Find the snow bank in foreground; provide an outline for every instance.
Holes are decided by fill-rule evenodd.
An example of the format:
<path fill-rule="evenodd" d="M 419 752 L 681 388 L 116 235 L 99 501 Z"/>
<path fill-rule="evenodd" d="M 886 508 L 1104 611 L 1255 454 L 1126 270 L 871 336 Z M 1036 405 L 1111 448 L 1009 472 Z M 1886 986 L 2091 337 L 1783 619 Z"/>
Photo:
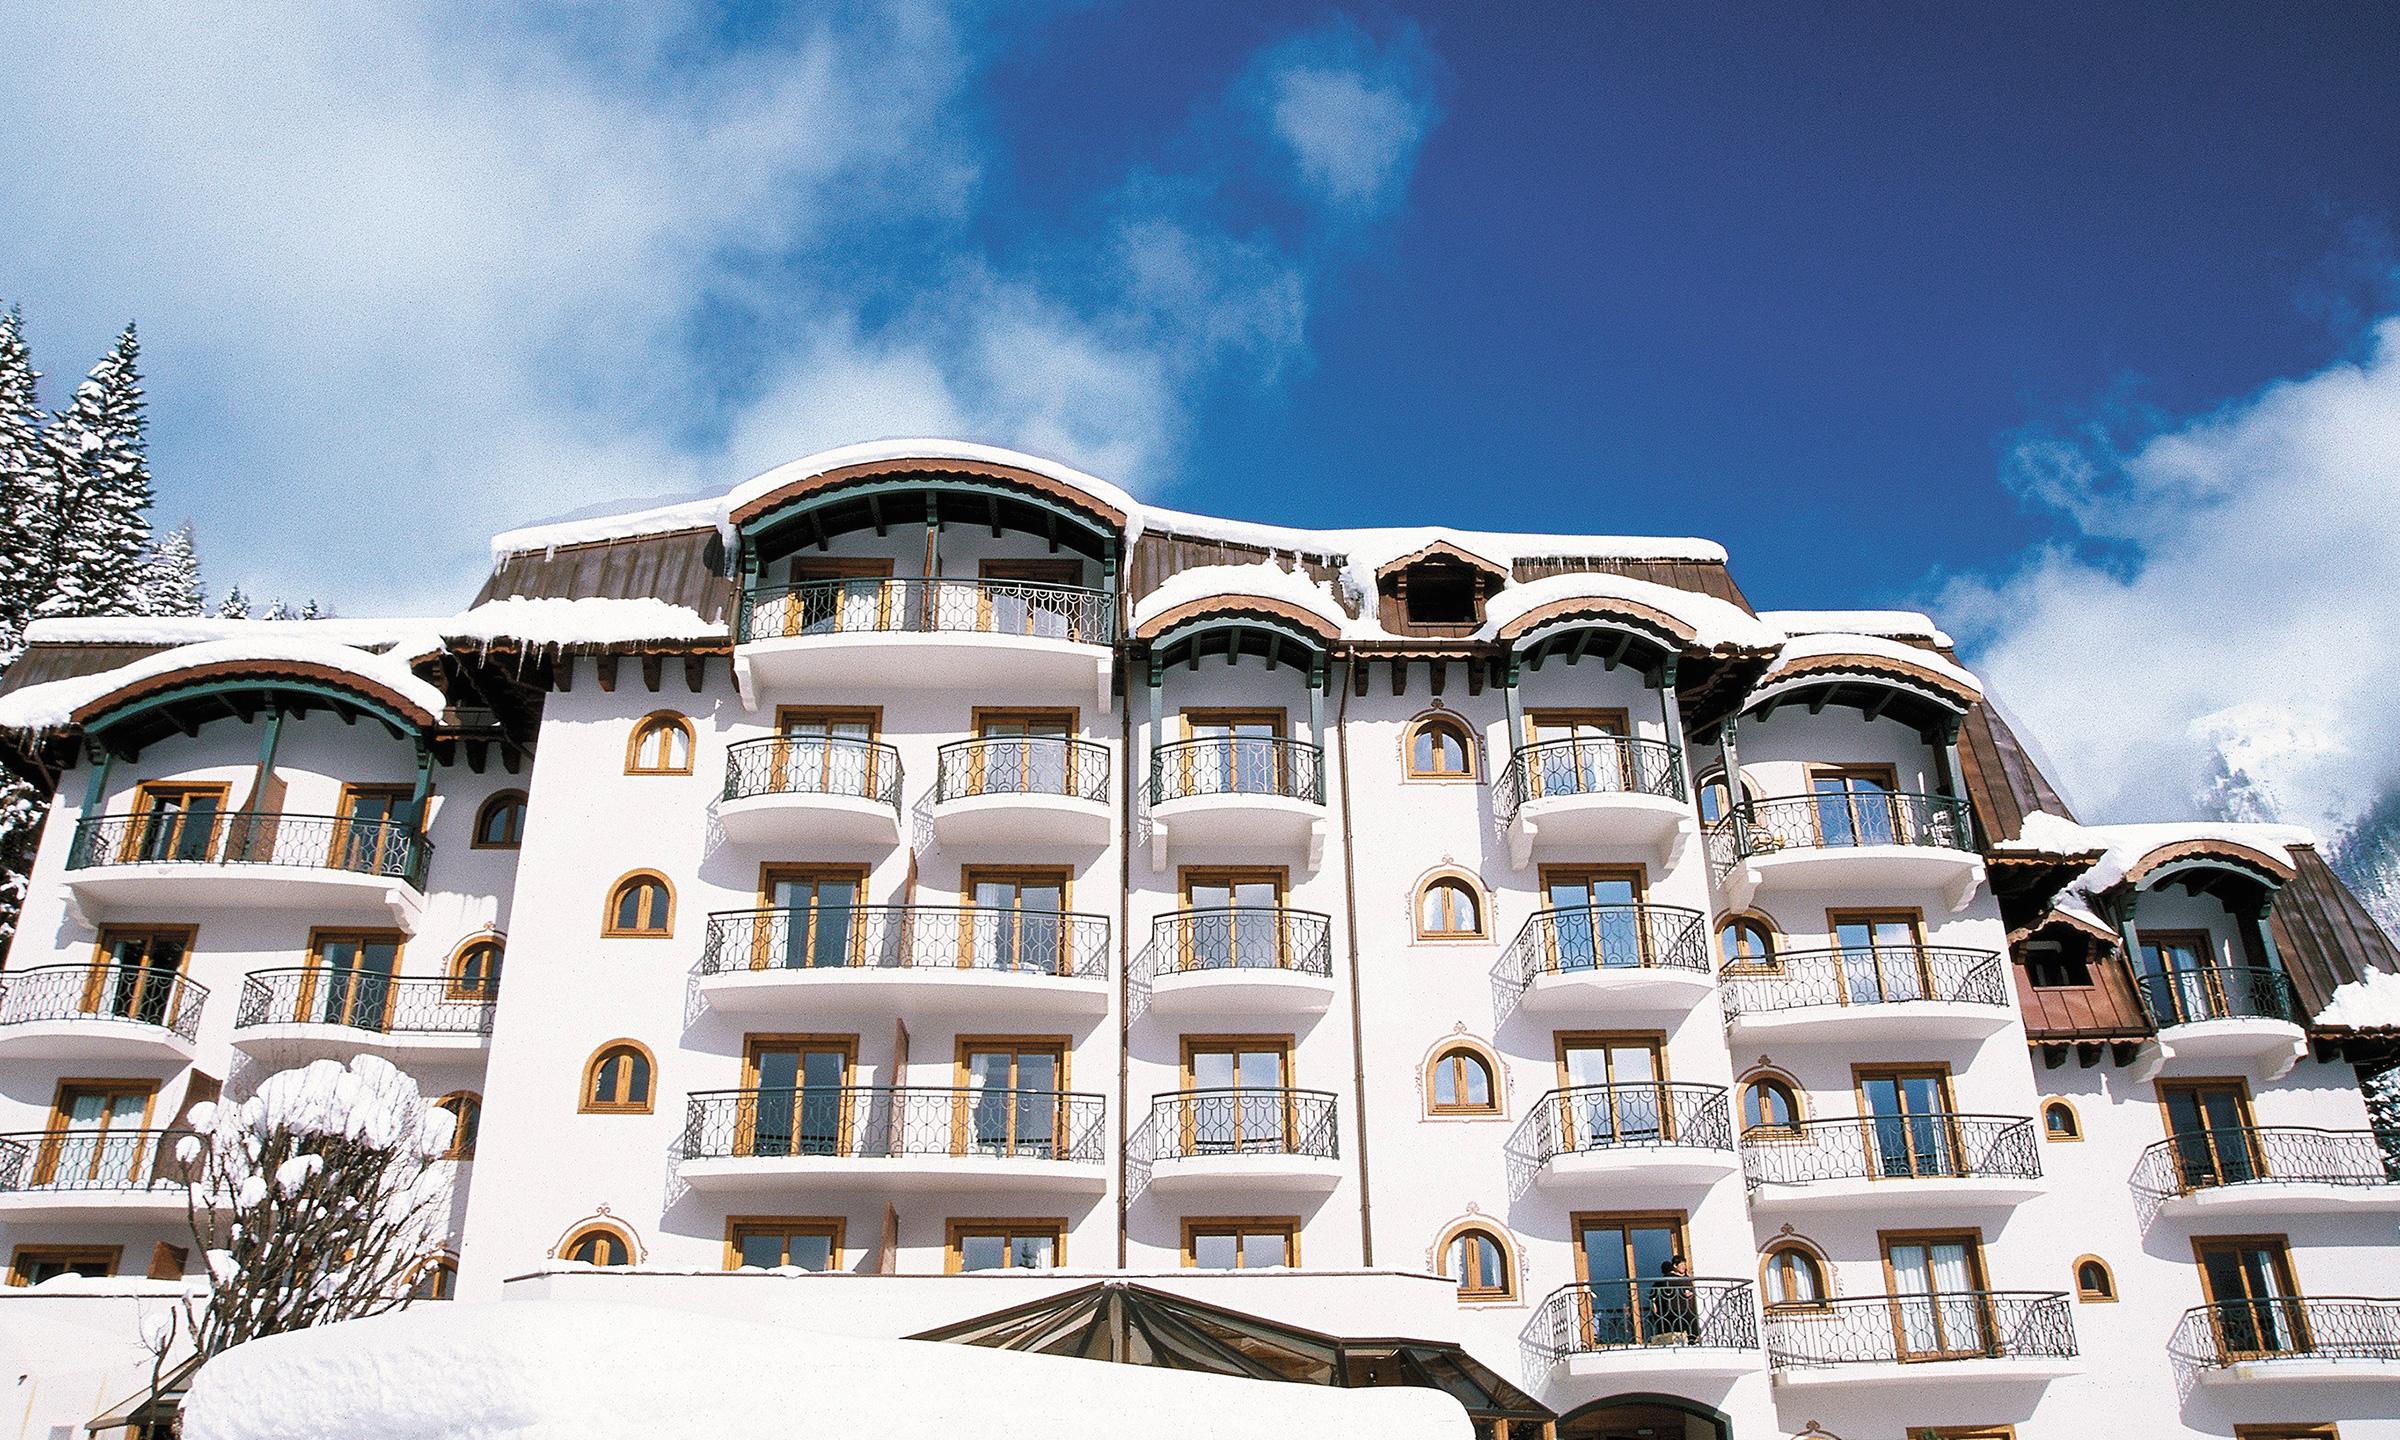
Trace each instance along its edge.
<path fill-rule="evenodd" d="M 1470 1426 L 1455 1400 L 1425 1389 L 1347 1390 L 1248 1380 L 945 1344 L 832 1336 L 643 1306 L 559 1301 L 449 1302 L 259 1341 L 228 1351 L 199 1372 L 185 1412 L 185 1440 L 663 1440 L 770 1434 L 790 1440 L 898 1434 L 969 1435 L 988 1440 L 1254 1440 L 1262 1434 L 1372 1436 L 1379 1440 L 1469 1440 Z"/>
<path fill-rule="evenodd" d="M 2380 1028 L 2400 1028 L 2400 973 L 2377 971 L 2336 988 L 2327 1005 L 2315 1016 L 2315 1024 L 2363 1029 Z"/>

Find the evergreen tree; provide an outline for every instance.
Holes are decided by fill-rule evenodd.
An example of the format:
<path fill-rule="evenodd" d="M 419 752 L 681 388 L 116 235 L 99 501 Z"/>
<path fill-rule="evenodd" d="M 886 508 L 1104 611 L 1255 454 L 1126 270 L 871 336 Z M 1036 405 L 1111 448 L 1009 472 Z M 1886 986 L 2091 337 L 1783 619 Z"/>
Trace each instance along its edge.
<path fill-rule="evenodd" d="M 305 620 L 317 620 L 334 618 L 334 612 L 330 606 L 321 605 L 319 601 L 312 597 L 305 602 L 298 618 Z"/>
<path fill-rule="evenodd" d="M 109 353 L 78 388 L 68 408 L 58 413 L 45 438 L 58 472 L 57 524 L 47 555 L 47 576 L 36 576 L 34 616 L 104 616 L 140 613 L 144 556 L 151 540 L 147 512 L 153 498 L 145 457 L 146 441 L 135 329 L 129 324 Z"/>
<path fill-rule="evenodd" d="M 282 598 L 278 597 L 271 601 L 269 607 L 262 618 L 269 621 L 287 621 L 299 618 L 298 613 Z"/>
<path fill-rule="evenodd" d="M 43 440 L 43 419 L 36 395 L 37 376 L 23 338 L 21 313 L 13 307 L 0 319 L 0 667 L 5 667 L 21 649 L 23 629 L 38 595 L 40 559 L 46 552 L 55 515 L 56 472 Z"/>
<path fill-rule="evenodd" d="M 220 602 L 215 613 L 219 619 L 251 619 L 252 602 L 240 585 L 236 584 L 230 588 Z"/>
<path fill-rule="evenodd" d="M 154 616 L 189 617 L 203 614 L 203 591 L 192 526 L 188 520 L 158 540 L 145 560 L 140 591 L 141 613 Z"/>

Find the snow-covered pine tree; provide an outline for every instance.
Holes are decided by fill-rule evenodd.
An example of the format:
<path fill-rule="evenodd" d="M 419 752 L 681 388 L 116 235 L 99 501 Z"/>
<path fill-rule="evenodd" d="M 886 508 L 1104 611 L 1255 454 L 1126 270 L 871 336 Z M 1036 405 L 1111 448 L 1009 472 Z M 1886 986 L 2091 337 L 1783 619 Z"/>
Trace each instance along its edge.
<path fill-rule="evenodd" d="M 141 613 L 154 616 L 191 617 L 203 614 L 203 589 L 191 522 L 186 521 L 157 540 L 144 564 L 140 594 Z"/>
<path fill-rule="evenodd" d="M 13 307 L 0 318 L 0 669 L 13 660 L 22 646 L 22 631 L 40 591 L 36 587 L 55 515 L 56 471 L 43 440 L 43 417 L 36 394 L 38 376 L 23 338 L 21 312 Z"/>
<path fill-rule="evenodd" d="M 59 475 L 58 522 L 49 553 L 47 584 L 37 583 L 34 616 L 107 616 L 139 613 L 144 556 L 151 545 L 148 513 L 153 497 L 146 461 L 146 440 L 135 329 L 130 323 L 45 433 Z"/>
<path fill-rule="evenodd" d="M 230 588 L 221 600 L 215 612 L 217 617 L 223 619 L 251 619 L 252 602 L 241 586 L 237 584 Z"/>
<path fill-rule="evenodd" d="M 299 618 L 299 613 L 287 602 L 280 597 L 276 597 L 270 603 L 262 618 L 269 621 L 287 621 Z"/>
<path fill-rule="evenodd" d="M 333 618 L 331 607 L 323 606 L 313 597 L 306 601 L 298 617 L 303 620 L 316 620 Z"/>

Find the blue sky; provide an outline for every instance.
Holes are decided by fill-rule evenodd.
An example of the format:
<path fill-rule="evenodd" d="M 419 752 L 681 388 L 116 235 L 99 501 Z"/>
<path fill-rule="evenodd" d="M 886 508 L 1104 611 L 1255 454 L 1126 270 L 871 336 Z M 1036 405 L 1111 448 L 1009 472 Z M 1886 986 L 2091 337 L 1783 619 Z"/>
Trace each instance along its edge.
<path fill-rule="evenodd" d="M 2025 709 L 2062 724 L 2106 693 L 2175 695 L 2153 719 L 2221 760 L 2210 726 L 2244 705 L 2270 705 L 2295 755 L 2343 755 L 2347 782 L 2400 778 L 2367 734 L 2378 671 L 2355 698 L 2275 688 L 2298 637 L 2208 626 L 2188 664 L 2127 676 L 2126 632 L 2257 595 L 2256 567 L 2315 582 L 2280 598 L 2327 645 L 2392 592 L 2392 378 L 2377 323 L 2399 310 L 2392 231 L 2400 210 L 2400 8 L 2366 5 L 1805 7 L 1102 3 L 1000 7 L 892 0 L 802 8 L 447 6 L 305 10 L 231 32 L 168 6 L 0 14 L 25 126 L 0 177 L 0 298 L 20 301 L 54 401 L 129 315 L 145 331 L 163 514 L 195 518 L 211 578 L 365 611 L 459 604 L 492 530 L 601 501 L 719 489 L 784 457 L 848 439 L 937 430 L 1055 453 L 1175 505 L 1301 524 L 1460 522 L 1483 527 L 1710 535 L 1760 605 L 1936 604 Z M 2099 746 L 2085 785 L 2164 804 L 2210 781 L 2205 766 L 2124 782 L 2143 757 Z M 2254 505 L 2290 527 L 2261 542 Z"/>

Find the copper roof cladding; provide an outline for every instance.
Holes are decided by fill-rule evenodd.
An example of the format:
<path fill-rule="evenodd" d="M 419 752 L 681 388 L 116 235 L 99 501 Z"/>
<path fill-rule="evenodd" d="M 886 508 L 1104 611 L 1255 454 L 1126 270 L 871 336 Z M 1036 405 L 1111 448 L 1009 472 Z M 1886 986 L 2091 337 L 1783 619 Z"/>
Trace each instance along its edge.
<path fill-rule="evenodd" d="M 63 644 L 43 642 L 30 645 L 0 678 L 0 695 L 36 685 L 99 674 L 175 647 L 163 644 Z"/>
<path fill-rule="evenodd" d="M 1970 707 L 1960 727 L 1959 750 L 1965 781 L 1976 809 L 1991 836 L 2005 838 L 2020 834 L 2026 816 L 2045 811 L 2070 820 L 2075 818 L 2070 806 L 2036 764 L 2002 716 L 1987 700 Z"/>
<path fill-rule="evenodd" d="M 2012 976 L 2029 1041 L 2136 1039 L 2153 1032 L 2134 988 L 2131 974 L 2114 947 L 2096 942 L 2079 930 L 2064 933 L 2054 925 L 2049 938 L 2060 939 L 2071 957 L 2082 943 L 2090 984 L 2079 986 L 2035 986 L 2020 947 Z"/>
<path fill-rule="evenodd" d="M 2277 896 L 2270 914 L 2273 937 L 2304 1009 L 2312 1017 L 2324 1007 L 2337 987 L 2358 979 L 2371 970 L 2400 971 L 2400 950 L 2312 845 L 2291 849 L 2294 875 Z"/>
<path fill-rule="evenodd" d="M 1130 605 L 1159 588 L 1169 577 L 1185 569 L 1254 564 L 1293 555 L 1293 551 L 1229 541 L 1186 537 L 1152 529 L 1142 534 L 1131 548 L 1125 571 L 1126 599 Z M 1345 593 L 1339 582 L 1342 558 L 1337 552 L 1301 552 L 1295 556 L 1297 571 L 1326 588 L 1330 596 L 1353 619 L 1359 615 L 1358 598 Z"/>
<path fill-rule="evenodd" d="M 653 598 L 689 608 L 713 623 L 729 623 L 736 599 L 734 582 L 724 574 L 724 547 L 716 529 L 711 527 L 515 552 L 501 556 L 474 599 L 474 605 L 509 598 Z"/>

